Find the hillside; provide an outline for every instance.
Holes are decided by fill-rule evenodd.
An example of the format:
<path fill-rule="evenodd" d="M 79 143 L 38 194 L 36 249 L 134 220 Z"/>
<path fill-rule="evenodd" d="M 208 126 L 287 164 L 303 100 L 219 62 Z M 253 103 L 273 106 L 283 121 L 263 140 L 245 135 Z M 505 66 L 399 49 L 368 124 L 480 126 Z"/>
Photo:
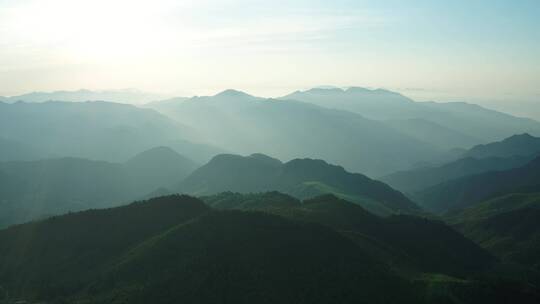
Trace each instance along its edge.
<path fill-rule="evenodd" d="M 52 218 L 42 221 L 16 226 L 0 231 L 0 276 L 3 287 L 9 289 L 13 295 L 18 294 L 29 297 L 48 298 L 65 295 L 98 278 L 106 265 L 115 261 L 118 256 L 126 252 L 132 247 L 158 233 L 162 233 L 170 228 L 207 212 L 208 208 L 201 201 L 185 196 L 170 196 L 111 209 L 86 211 Z"/>
<path fill-rule="evenodd" d="M 212 303 L 217 297 L 237 303 L 247 303 L 252 301 L 273 303 L 324 302 L 335 299 L 346 303 L 366 299 L 373 303 L 393 302 L 412 303 L 414 298 L 409 284 L 382 265 L 368 257 L 353 243 L 332 230 L 319 226 L 292 222 L 275 216 L 255 213 L 233 212 L 208 212 L 208 208 L 200 201 L 188 197 L 170 196 L 114 209 L 82 212 L 0 231 L 0 277 L 11 294 L 30 299 L 50 300 L 70 295 L 71 299 L 84 298 L 91 302 L 169 303 L 174 299 L 189 303 Z M 390 286 L 396 293 L 389 295 L 381 291 Z M 45 264 L 38 272 L 32 271 L 38 263 Z M 52 250 L 42 254 L 50 245 Z M 36 231 L 28 238 L 28 231 Z"/>
<path fill-rule="evenodd" d="M 425 189 L 415 194 L 416 201 L 428 210 L 439 213 L 465 208 L 488 198 L 506 193 L 510 193 L 521 188 L 526 187 L 535 186 L 540 184 L 540 158 L 539 156 L 524 166 L 508 170 L 488 172 L 476 175 L 468 176 L 445 182 Z"/>
<path fill-rule="evenodd" d="M 506 262 L 517 263 L 540 271 L 540 192 L 517 191 L 498 196 L 476 204 L 471 207 L 448 214 L 446 220 L 470 238 Z M 536 191 L 540 190 L 537 186 Z"/>
<path fill-rule="evenodd" d="M 478 145 L 459 153 L 454 156 L 457 160 L 450 161 L 442 165 L 432 166 L 425 166 L 410 170 L 397 172 L 380 178 L 381 180 L 402 191 L 409 193 L 413 193 L 444 182 L 466 176 L 491 171 L 499 171 L 506 170 L 523 166 L 540 154 L 540 138 L 533 137 L 528 134 L 514 135 L 503 140 L 483 145 Z"/>
<path fill-rule="evenodd" d="M 418 207 L 402 194 L 383 183 L 371 179 L 361 174 L 347 172 L 342 167 L 331 165 L 322 160 L 304 159 L 296 159 L 285 163 L 261 154 L 257 154 L 245 157 L 234 155 L 219 155 L 187 177 L 178 187 L 179 191 L 195 195 L 207 195 L 227 191 L 249 193 L 275 190 L 290 194 L 301 199 L 307 198 L 330 192 L 343 197 L 349 198 L 373 212 L 387 215 L 393 213 L 419 211 Z"/>
<path fill-rule="evenodd" d="M 467 272 L 481 265 L 474 259 L 489 263 L 490 257 L 472 243 L 443 225 L 421 219 L 417 220 L 396 218 L 382 221 L 353 204 L 327 196 L 304 202 L 300 207 L 294 204 L 291 210 L 299 210 L 283 217 L 261 212 L 233 210 L 216 211 L 211 209 L 198 199 L 174 195 L 111 209 L 84 211 L 0 230 L 0 278 L 5 301 L 108 303 L 169 303 L 177 301 L 184 303 L 212 303 L 223 301 L 234 303 L 373 303 L 478 303 L 482 301 L 502 304 L 507 296 L 524 303 L 533 303 L 538 299 L 534 293 L 514 284 L 469 278 L 452 277 L 444 274 L 421 274 L 420 270 L 430 265 L 431 269 L 458 273 L 466 267 Z M 418 269 L 401 272 L 398 263 L 393 266 L 370 250 L 378 247 L 395 258 L 403 255 L 383 246 L 390 239 L 378 240 L 340 229 L 350 227 L 357 230 L 370 225 L 382 230 L 381 236 L 397 233 L 393 242 L 407 253 L 421 252 L 428 257 Z M 348 219 L 342 227 L 334 229 L 332 223 L 342 223 L 337 219 Z M 285 210 L 281 207 L 271 210 Z"/>
<path fill-rule="evenodd" d="M 210 144 L 238 154 L 250 154 L 256 152 L 263 152 L 281 159 L 292 159 L 302 157 L 322 159 L 338 164 L 353 172 L 361 172 L 371 176 L 378 176 L 410 167 L 417 162 L 436 157 L 441 151 L 430 144 L 417 140 L 397 131 L 381 122 L 372 120 L 351 112 L 329 109 L 302 102 L 258 98 L 239 91 L 228 90 L 213 96 L 194 97 L 187 100 L 182 99 L 175 103 L 153 103 L 149 106 L 197 131 L 201 138 Z"/>
<path fill-rule="evenodd" d="M 384 260 L 385 256 L 390 256 L 386 263 L 398 265 L 408 265 L 407 268 L 421 269 L 426 272 L 440 272 L 449 274 L 460 275 L 488 267 L 494 261 L 489 254 L 442 223 L 412 216 L 394 216 L 387 218 L 381 218 L 372 214 L 356 204 L 340 199 L 332 195 L 325 195 L 306 200 L 301 203 L 291 197 L 278 193 L 269 193 L 253 194 L 223 193 L 213 196 L 201 198 L 212 207 L 223 209 L 257 210 L 279 215 L 297 221 L 322 224 L 342 232 L 349 237 L 364 244 L 366 237 L 378 241 L 370 244 L 369 248 L 378 253 L 372 258 Z"/>
<path fill-rule="evenodd" d="M 87 209 L 109 207 L 141 197 L 161 187 L 168 187 L 176 184 L 195 169 L 196 165 L 191 161 L 168 148 L 161 147 L 146 151 L 132 158 L 126 163 L 113 163 L 75 158 L 66 158 L 21 162 L 0 162 L 0 182 L 7 187 L 0 189 L 0 227 L 48 216 Z"/>
<path fill-rule="evenodd" d="M 491 171 L 502 171 L 523 166 L 535 158 L 532 156 L 513 156 L 508 158 L 498 157 L 493 157 L 479 158 L 467 157 L 438 166 L 426 167 L 405 171 L 397 172 L 380 178 L 380 180 L 401 191 L 408 193 L 413 193 L 438 184 L 448 181 L 466 176 L 478 174 Z"/>
<path fill-rule="evenodd" d="M 526 133 L 525 134 L 515 135 L 504 139 L 504 140 L 487 144 L 476 146 L 467 151 L 464 155 L 466 157 L 485 158 L 490 157 L 503 157 L 526 156 L 536 155 L 540 154 L 540 138 L 532 136 Z"/>
<path fill-rule="evenodd" d="M 457 131 L 422 118 L 412 118 L 408 119 L 398 119 L 385 121 L 385 123 L 393 128 L 397 131 L 401 132 L 420 141 L 428 142 L 436 147 L 444 150 L 448 150 L 456 148 L 469 148 L 483 141 L 482 139 L 476 138 L 466 133 Z"/>

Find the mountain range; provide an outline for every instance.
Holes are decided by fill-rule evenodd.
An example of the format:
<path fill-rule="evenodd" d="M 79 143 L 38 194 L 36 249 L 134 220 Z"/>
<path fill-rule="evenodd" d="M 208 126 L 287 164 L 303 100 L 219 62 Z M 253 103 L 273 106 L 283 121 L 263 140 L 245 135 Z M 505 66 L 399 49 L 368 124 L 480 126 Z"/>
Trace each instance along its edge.
<path fill-rule="evenodd" d="M 349 170 L 375 176 L 395 171 L 400 168 L 407 168 L 420 161 L 437 157 L 440 151 L 431 145 L 409 137 L 378 121 L 367 119 L 351 112 L 329 109 L 301 102 L 258 98 L 238 91 L 228 90 L 211 97 L 195 97 L 162 107 L 157 103 L 150 105 L 156 110 L 198 131 L 201 137 L 207 139 L 209 144 L 240 154 L 248 154 L 262 151 L 284 160 L 302 157 L 323 159 L 343 166 Z"/>
<path fill-rule="evenodd" d="M 400 94 L 380 89 L 321 87 L 274 99 L 262 98 L 231 89 L 212 96 L 156 98 L 137 92 L 68 92 L 38 93 L 0 99 L 0 304 L 25 303 L 377 303 L 540 303 L 540 148 L 540 123 L 464 103 L 416 102 Z M 147 104 L 138 107 L 123 102 Z"/>
<path fill-rule="evenodd" d="M 454 155 L 449 150 L 456 148 L 468 148 L 520 133 L 540 134 L 540 123 L 463 103 L 432 103 L 416 102 L 400 94 L 385 90 L 372 90 L 354 87 L 344 90 L 335 88 L 315 89 L 294 93 L 278 99 L 259 98 L 239 91 L 227 90 L 214 96 L 164 99 L 147 103 L 144 109 L 130 105 L 101 101 L 73 103 L 69 101 L 96 100 L 100 92 L 88 91 L 40 93 L 19 96 L 13 104 L 0 103 L 0 138 L 20 145 L 26 152 L 19 157 L 12 151 L 0 151 L 0 160 L 25 160 L 49 157 L 77 157 L 117 162 L 124 161 L 133 154 L 158 146 L 168 146 L 202 164 L 219 153 L 229 152 L 238 154 L 267 153 L 284 160 L 306 157 L 321 159 L 340 165 L 353 172 L 360 172 L 372 177 L 380 177 L 402 170 L 408 170 L 424 164 L 440 164 Z M 103 92 L 101 100 L 125 102 L 115 97 L 114 92 Z"/>
<path fill-rule="evenodd" d="M 520 118 L 503 113 L 487 109 L 477 105 L 461 102 L 449 102 L 445 103 L 429 102 L 416 102 L 398 93 L 380 89 L 373 90 L 355 87 L 351 87 L 345 90 L 337 88 L 331 89 L 313 89 L 305 91 L 300 91 L 287 95 L 282 99 L 303 101 L 326 107 L 344 110 L 359 114 L 367 118 L 385 121 L 398 121 L 393 124 L 404 125 L 403 120 L 420 120 L 436 126 L 434 130 L 427 131 L 423 128 L 406 127 L 405 131 L 416 136 L 421 139 L 425 139 L 425 132 L 435 132 L 435 129 L 451 130 L 454 132 L 450 136 L 445 132 L 441 132 L 440 136 L 454 144 L 452 148 L 459 147 L 467 148 L 474 140 L 478 140 L 475 144 L 490 142 L 516 134 L 525 133 L 530 133 L 534 135 L 540 135 L 540 124 L 532 119 Z"/>
<path fill-rule="evenodd" d="M 106 101 L 118 103 L 130 103 L 141 104 L 164 99 L 163 95 L 148 93 L 133 89 L 92 91 L 92 90 L 81 89 L 74 91 L 35 92 L 7 97 L 0 96 L 0 102 L 13 103 L 21 101 L 31 103 L 35 103 L 51 101 L 82 102 L 93 101 Z"/>
<path fill-rule="evenodd" d="M 0 190 L 0 226 L 4 227 L 11 224 L 23 222 L 49 216 L 88 209 L 110 207 L 141 197 L 161 187 L 174 185 L 178 183 L 199 166 L 195 163 L 169 148 L 159 147 L 140 153 L 124 163 L 113 163 L 75 158 L 63 158 L 34 161 L 0 162 L 0 182 L 3 186 Z"/>
<path fill-rule="evenodd" d="M 79 103 L 65 102 L 30 103 L 20 102 L 12 104 L 0 103 L 0 139 L 17 142 L 30 156 L 39 156 L 35 159 L 51 157 L 74 157 L 117 162 L 122 162 L 137 153 L 159 146 L 168 146 L 197 161 L 204 162 L 223 150 L 198 143 L 193 138 L 193 131 L 185 126 L 149 109 L 144 109 L 129 105 L 106 102 L 83 102 Z M 1 145 L 0 150 L 0 156 L 5 155 L 4 160 L 22 160 L 8 151 L 14 147 Z M 30 160 L 26 156 L 24 160 Z"/>
<path fill-rule="evenodd" d="M 406 171 L 401 171 L 379 178 L 398 190 L 408 193 L 413 193 L 438 184 L 458 178 L 485 172 L 506 170 L 523 166 L 540 154 L 540 138 L 535 137 L 528 134 L 514 135 L 501 141 L 475 146 L 470 149 L 455 154 L 457 160 L 442 164 L 442 165 L 422 167 Z"/>

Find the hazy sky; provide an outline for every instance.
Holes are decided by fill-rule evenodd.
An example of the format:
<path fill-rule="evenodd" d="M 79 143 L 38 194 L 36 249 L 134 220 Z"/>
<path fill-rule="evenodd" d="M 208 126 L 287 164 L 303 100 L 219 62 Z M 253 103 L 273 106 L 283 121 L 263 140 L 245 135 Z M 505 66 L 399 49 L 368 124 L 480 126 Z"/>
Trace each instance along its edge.
<path fill-rule="evenodd" d="M 396 1 L 281 1 L 203 0 L 181 1 L 157 0 L 148 1 L 126 0 L 0 0 L 0 95 L 13 95 L 33 91 L 136 88 L 153 92 L 179 95 L 208 94 L 227 88 L 241 89 L 256 95 L 277 96 L 299 89 L 322 85 L 382 87 L 397 90 L 419 100 L 466 100 L 527 113 L 540 103 L 540 0 Z M 540 105 L 537 109 L 540 118 Z"/>

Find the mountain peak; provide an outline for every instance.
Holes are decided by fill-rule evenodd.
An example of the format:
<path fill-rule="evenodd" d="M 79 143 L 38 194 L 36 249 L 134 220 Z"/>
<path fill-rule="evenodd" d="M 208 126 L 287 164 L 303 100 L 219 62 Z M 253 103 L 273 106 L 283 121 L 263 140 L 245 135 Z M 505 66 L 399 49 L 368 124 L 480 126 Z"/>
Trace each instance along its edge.
<path fill-rule="evenodd" d="M 144 151 L 136 155 L 145 155 L 154 154 L 154 155 L 158 154 L 162 155 L 164 154 L 177 155 L 181 155 L 172 149 L 172 148 L 164 146 L 158 146 Z"/>
<path fill-rule="evenodd" d="M 400 95 L 399 93 L 392 91 L 380 88 L 375 89 L 371 89 L 362 87 L 350 87 L 345 90 L 346 93 L 354 94 L 354 93 L 359 94 L 363 94 L 382 95 Z"/>
<path fill-rule="evenodd" d="M 149 163 L 153 165 L 157 163 L 161 163 L 165 164 L 169 163 L 168 166 L 172 166 L 172 164 L 178 164 L 182 163 L 187 165 L 191 168 L 194 169 L 196 165 L 190 160 L 177 152 L 171 148 L 164 146 L 158 146 L 145 151 L 141 152 L 134 156 L 126 162 L 126 164 L 133 165 L 146 165 Z"/>
<path fill-rule="evenodd" d="M 297 91 L 297 93 L 313 93 L 320 94 L 329 93 L 327 94 L 334 93 L 342 93 L 346 92 L 342 89 L 337 87 L 317 87 L 304 91 Z"/>
<path fill-rule="evenodd" d="M 227 89 L 215 95 L 214 97 L 234 97 L 238 98 L 243 97 L 252 97 L 252 96 L 244 92 L 232 89 Z"/>
<path fill-rule="evenodd" d="M 528 133 L 525 133 L 521 134 L 516 134 L 509 137 L 504 140 L 505 141 L 527 141 L 537 139 L 537 138 L 533 136 Z"/>

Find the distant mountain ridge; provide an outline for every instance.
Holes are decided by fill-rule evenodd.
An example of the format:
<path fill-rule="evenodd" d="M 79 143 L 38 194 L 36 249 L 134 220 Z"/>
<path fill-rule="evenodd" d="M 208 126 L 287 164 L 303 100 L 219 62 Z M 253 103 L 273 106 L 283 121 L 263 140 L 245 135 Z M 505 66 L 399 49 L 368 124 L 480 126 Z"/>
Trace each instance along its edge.
<path fill-rule="evenodd" d="M 113 163 L 75 158 L 50 159 L 35 161 L 13 162 L 0 162 L 0 183 L 7 188 L 0 190 L 0 227 L 73 211 L 77 211 L 94 208 L 102 208 L 111 207 L 129 200 L 133 200 L 165 186 L 169 187 L 178 183 L 195 169 L 199 165 L 168 148 L 159 147 L 138 154 L 125 163 Z"/>
<path fill-rule="evenodd" d="M 259 151 L 284 159 L 304 157 L 323 159 L 343 166 L 349 170 L 374 176 L 378 176 L 400 169 L 408 168 L 418 161 L 435 158 L 442 151 L 432 145 L 410 137 L 379 121 L 367 119 L 360 115 L 345 111 L 330 109 L 303 102 L 260 98 L 237 91 L 228 90 L 212 96 L 193 97 L 187 100 L 180 100 L 176 104 L 166 103 L 153 103 L 149 106 L 197 131 L 201 138 L 211 145 L 221 147 L 233 153 L 247 154 Z"/>
<path fill-rule="evenodd" d="M 193 130 L 150 109 L 143 109 L 131 105 L 107 102 L 83 102 L 79 103 L 63 102 L 27 103 L 22 102 L 13 104 L 0 104 L 0 137 L 33 147 L 40 152 L 43 158 L 47 156 L 64 157 L 75 157 L 116 162 L 123 162 L 137 152 L 145 150 L 158 146 L 168 146 L 180 151 L 196 161 L 205 162 L 216 154 L 224 151 L 210 146 L 197 143 L 193 139 L 197 139 Z M 6 147 L 0 147 L 0 151 Z"/>
<path fill-rule="evenodd" d="M 383 121 L 388 120 L 398 120 L 421 119 L 425 120 L 483 142 L 489 142 L 520 133 L 529 132 L 540 136 L 540 122 L 529 119 L 516 117 L 472 104 L 460 102 L 441 103 L 431 102 L 415 102 L 401 94 L 385 90 L 373 90 L 360 88 L 346 89 L 314 89 L 292 93 L 281 98 L 282 99 L 303 101 L 325 107 L 346 110 L 369 118 Z M 470 140 L 465 137 L 461 139 L 451 137 L 453 143 L 462 146 L 471 144 Z M 413 130 L 409 129 L 410 135 Z"/>
<path fill-rule="evenodd" d="M 7 103 L 14 103 L 20 101 L 34 103 L 38 102 L 55 101 L 77 102 L 96 101 L 104 101 L 122 103 L 141 104 L 164 99 L 164 95 L 148 93 L 133 89 L 115 90 L 105 90 L 95 91 L 83 89 L 70 91 L 37 92 L 34 92 L 15 96 L 5 97 L 0 97 L 0 101 Z"/>

